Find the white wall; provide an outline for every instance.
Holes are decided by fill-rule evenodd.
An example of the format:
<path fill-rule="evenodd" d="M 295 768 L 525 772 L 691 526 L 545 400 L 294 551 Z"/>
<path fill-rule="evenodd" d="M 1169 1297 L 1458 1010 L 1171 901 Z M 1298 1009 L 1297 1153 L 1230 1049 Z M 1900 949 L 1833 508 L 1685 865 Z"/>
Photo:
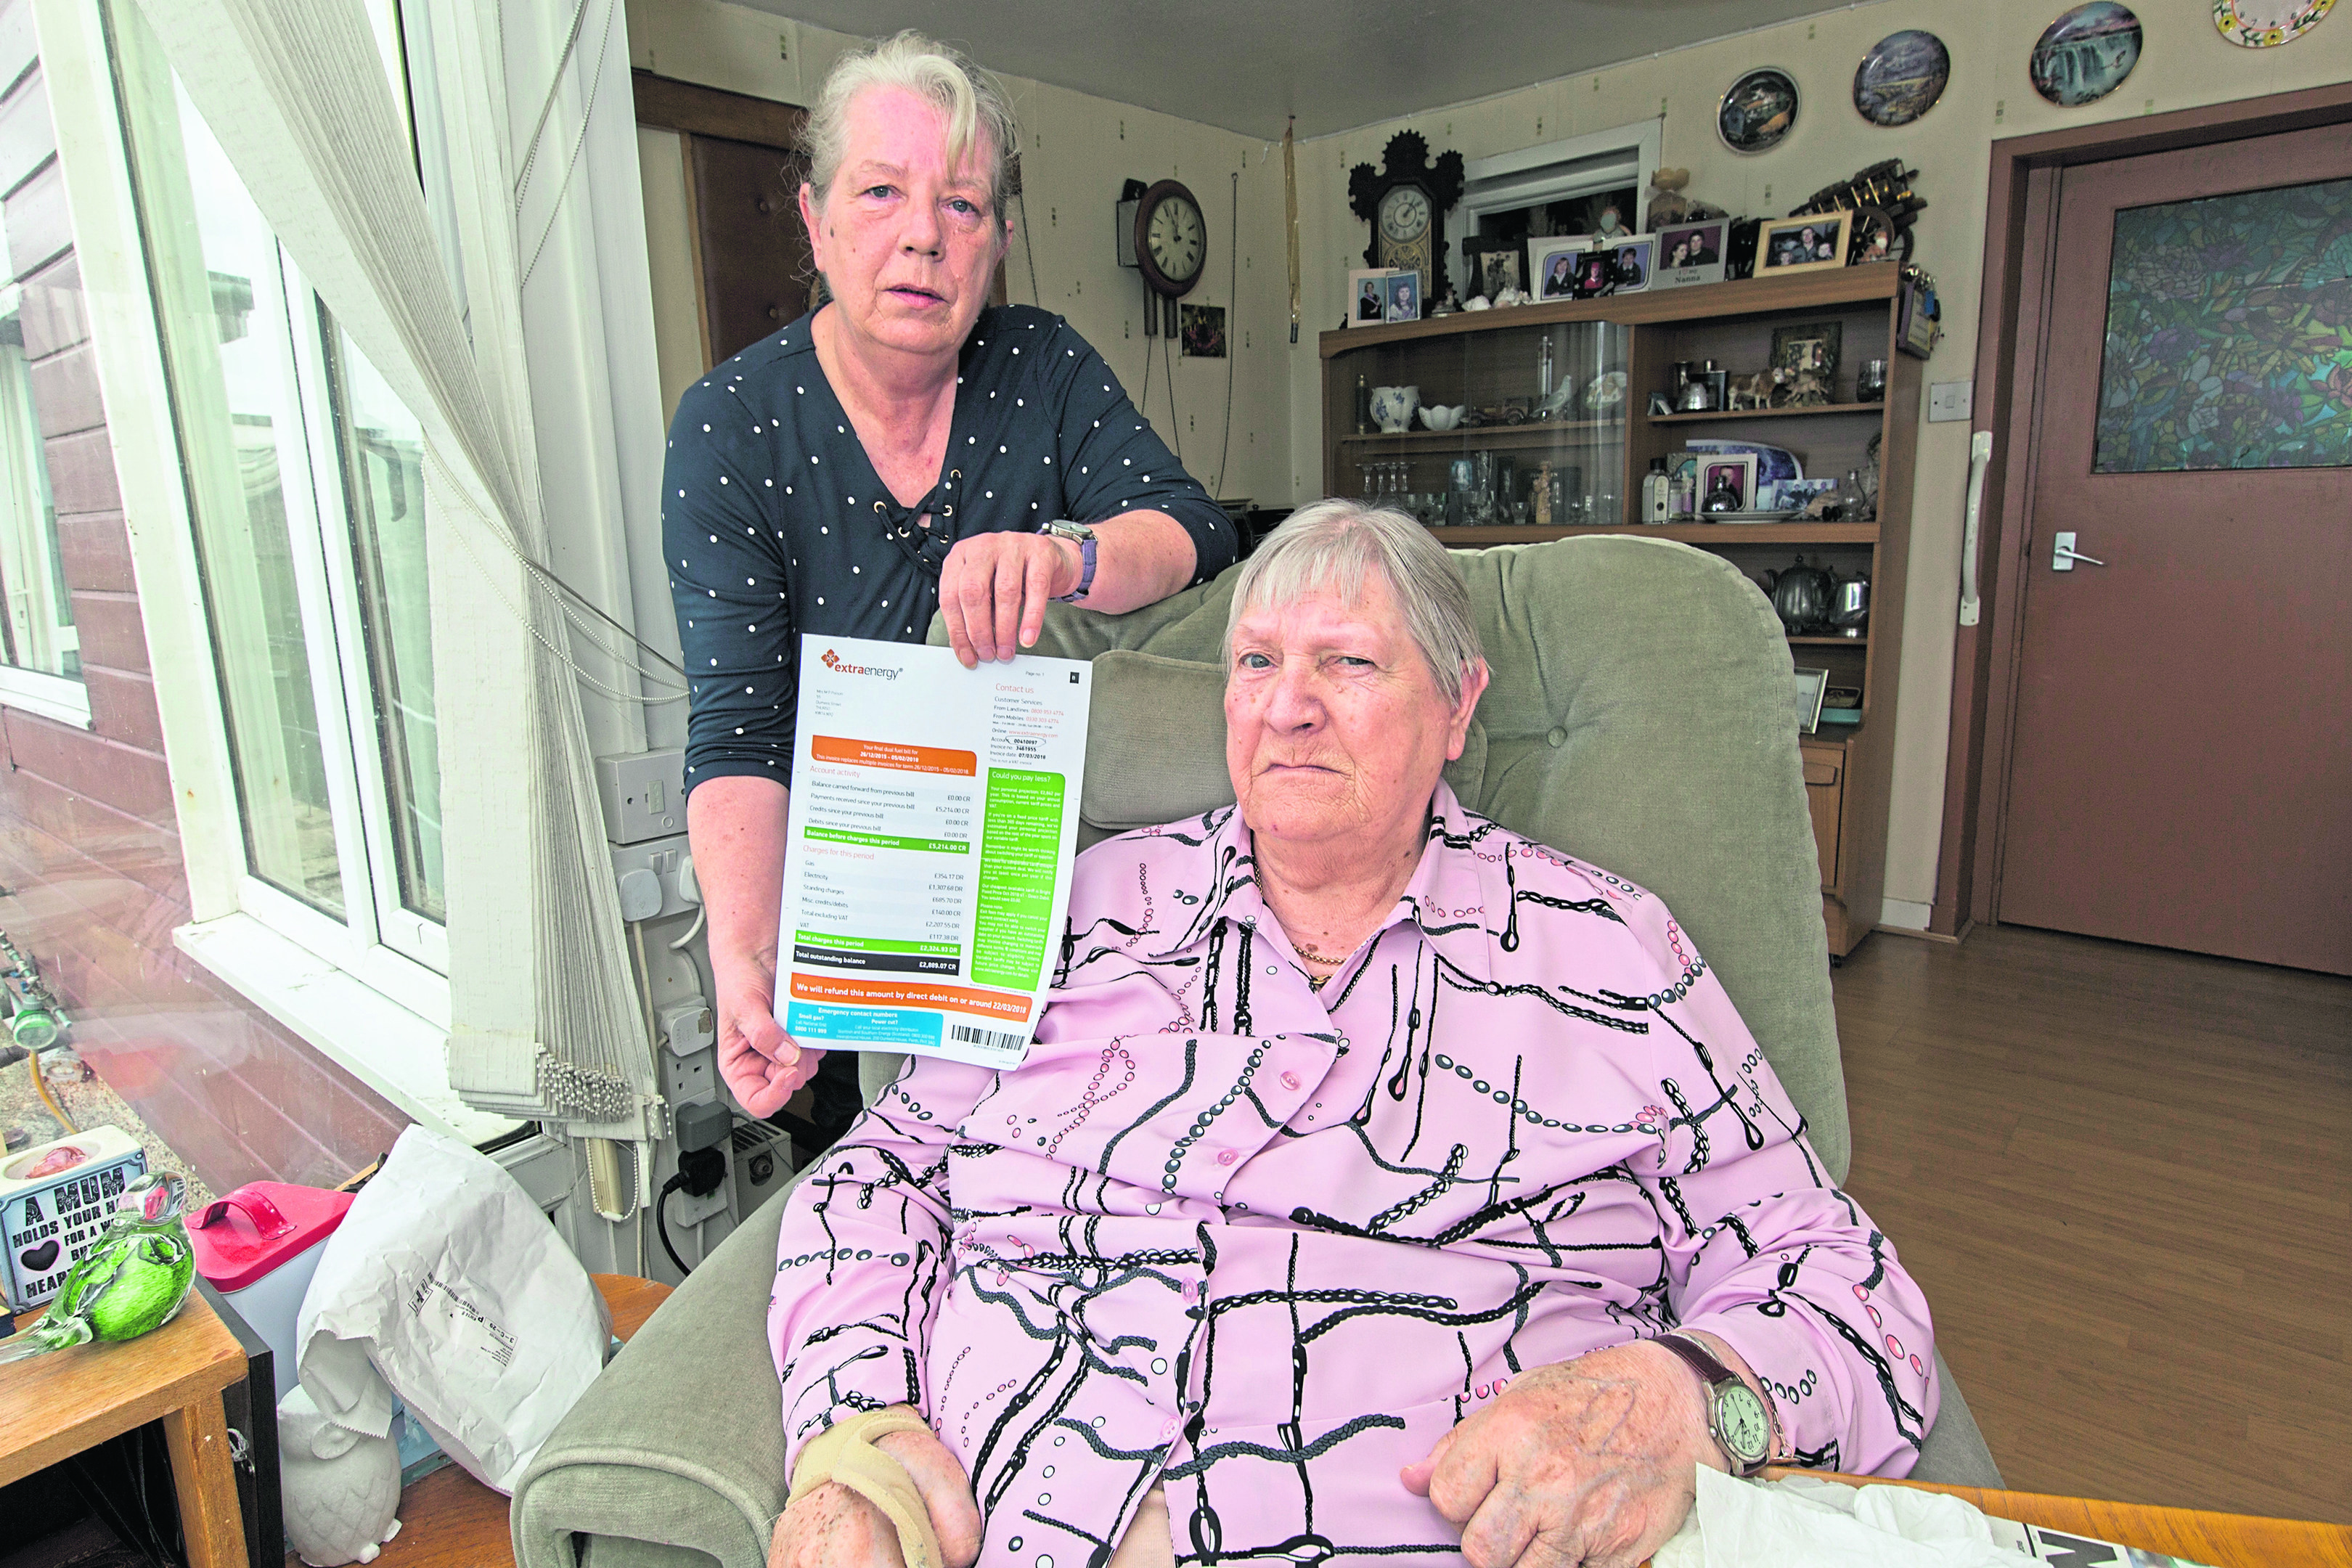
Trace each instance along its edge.
<path fill-rule="evenodd" d="M 2330 16 L 2298 41 L 2268 50 L 2242 50 L 2217 34 L 2209 0 L 2137 0 L 2146 36 L 2141 61 L 2119 89 L 2096 104 L 2061 110 L 2040 99 L 2026 77 L 2027 54 L 2062 0 L 1881 0 L 1487 99 L 1362 128 L 1300 145 L 1303 337 L 1339 323 L 1346 269 L 1359 265 L 1368 229 L 1346 208 L 1346 171 L 1355 162 L 1374 162 L 1395 131 L 1419 130 L 1435 153 L 1453 148 L 1472 159 L 1663 114 L 1662 164 L 1691 169 L 1690 194 L 1739 214 L 1782 214 L 1821 186 L 1883 159 L 1900 156 L 1920 170 L 1916 188 L 1932 205 L 1919 220 L 1916 260 L 1937 278 L 1947 335 L 1927 369 L 1929 381 L 1969 380 L 1973 373 L 1986 189 L 1993 140 L 2338 82 L 2352 77 L 2352 13 Z M 1921 905 L 1933 901 L 1941 820 L 1969 423 L 1923 423 L 1919 441 L 1885 897 Z M 1906 26 L 1934 30 L 1952 54 L 1952 79 L 1940 102 L 1915 125 L 1891 130 L 1870 126 L 1851 106 L 1851 81 L 1857 61 L 1875 40 Z M 1712 127 L 1716 101 L 1741 70 L 1769 63 L 1790 70 L 1801 87 L 1801 112 L 1790 138 L 1769 153 L 1746 157 L 1725 149 Z M 1290 363 L 1293 491 L 1304 498 L 1320 483 L 1319 362 L 1304 351 Z"/>
<path fill-rule="evenodd" d="M 1292 439 L 1284 354 L 1313 356 L 1311 339 L 1295 352 L 1286 345 L 1286 273 L 1278 148 L 1219 129 L 1021 78 L 1005 76 L 1024 135 L 1024 224 L 1006 263 L 1010 298 L 1062 313 L 1105 355 L 1162 437 L 1180 446 L 1186 468 L 1218 494 L 1286 502 Z M 663 76 L 805 106 L 833 61 L 860 39 L 717 0 L 628 0 L 631 64 Z M 1211 231 L 1211 255 L 1202 282 L 1185 302 L 1226 306 L 1231 361 L 1178 358 L 1171 367 L 1176 419 L 1170 419 L 1170 379 L 1155 341 L 1148 398 L 1144 385 L 1143 289 L 1138 273 L 1115 263 L 1113 209 L 1124 179 L 1181 178 L 1201 202 Z M 677 344 L 695 318 L 681 229 L 657 230 L 683 219 L 683 175 L 674 138 L 640 135 L 641 167 L 658 297 L 656 305 L 667 408 L 684 387 L 671 374 L 692 354 Z M 1234 384 L 1230 458 L 1219 476 L 1229 373 Z M 1238 252 L 1228 274 L 1236 189 L 1238 174 Z M 971 46 L 987 66 L 985 31 L 977 27 Z"/>

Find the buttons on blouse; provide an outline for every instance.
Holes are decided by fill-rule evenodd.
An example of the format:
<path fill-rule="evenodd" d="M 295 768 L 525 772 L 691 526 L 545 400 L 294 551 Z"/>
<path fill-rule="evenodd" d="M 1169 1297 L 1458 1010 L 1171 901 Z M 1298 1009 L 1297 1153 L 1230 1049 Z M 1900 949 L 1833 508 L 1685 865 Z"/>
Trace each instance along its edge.
<path fill-rule="evenodd" d="M 1221 1165 L 1229 1166 L 1236 1163 L 1240 1156 L 1238 1151 L 1229 1148 L 1220 1152 L 1216 1157 L 1217 1163 Z"/>
<path fill-rule="evenodd" d="M 1300 1089 L 1303 1082 L 1295 1071 L 1285 1071 L 1280 1076 L 1280 1080 L 1285 1088 L 1294 1090 Z"/>

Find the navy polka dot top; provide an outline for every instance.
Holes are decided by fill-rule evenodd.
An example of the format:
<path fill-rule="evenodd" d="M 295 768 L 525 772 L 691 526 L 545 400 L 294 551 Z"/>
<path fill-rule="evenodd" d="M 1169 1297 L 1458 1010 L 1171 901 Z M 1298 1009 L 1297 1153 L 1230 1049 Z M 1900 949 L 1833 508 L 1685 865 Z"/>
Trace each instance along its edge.
<path fill-rule="evenodd" d="M 1181 523 L 1194 542 L 1197 582 L 1214 576 L 1237 558 L 1232 524 L 1135 410 L 1102 358 L 1062 318 L 1029 306 L 985 309 L 961 353 L 951 436 L 935 489 L 913 507 L 901 507 L 879 479 L 819 365 L 806 316 L 718 366 L 683 395 L 671 427 L 661 500 L 665 550 L 691 694 L 686 788 L 719 775 L 767 776 L 789 785 L 793 752 L 801 633 L 922 642 L 938 606 L 939 569 L 955 541 L 988 531 L 1035 531 L 1055 518 L 1093 523 L 1136 510 L 1160 509 Z"/>

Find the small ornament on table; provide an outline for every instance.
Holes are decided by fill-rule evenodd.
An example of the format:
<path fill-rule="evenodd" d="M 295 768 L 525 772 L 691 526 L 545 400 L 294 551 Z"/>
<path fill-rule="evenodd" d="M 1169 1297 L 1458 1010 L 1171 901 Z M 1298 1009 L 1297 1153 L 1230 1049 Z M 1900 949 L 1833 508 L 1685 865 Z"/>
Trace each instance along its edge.
<path fill-rule="evenodd" d="M 158 1171 L 142 1175 L 126 1185 L 95 1245 L 70 1270 L 39 1321 L 0 1349 L 0 1364 L 96 1341 L 121 1342 L 139 1337 L 170 1321 L 181 1310 L 194 1274 L 194 1253 L 184 1224 L 184 1180 L 175 1173 Z"/>

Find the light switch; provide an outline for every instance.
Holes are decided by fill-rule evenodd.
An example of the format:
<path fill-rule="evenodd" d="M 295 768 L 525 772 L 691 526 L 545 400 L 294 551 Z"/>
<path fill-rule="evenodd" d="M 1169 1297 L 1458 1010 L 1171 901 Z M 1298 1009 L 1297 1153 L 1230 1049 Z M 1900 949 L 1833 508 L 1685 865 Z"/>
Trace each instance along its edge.
<path fill-rule="evenodd" d="M 1927 416 L 1929 422 L 1964 421 L 1970 418 L 1972 411 L 1972 382 L 1931 384 Z"/>

